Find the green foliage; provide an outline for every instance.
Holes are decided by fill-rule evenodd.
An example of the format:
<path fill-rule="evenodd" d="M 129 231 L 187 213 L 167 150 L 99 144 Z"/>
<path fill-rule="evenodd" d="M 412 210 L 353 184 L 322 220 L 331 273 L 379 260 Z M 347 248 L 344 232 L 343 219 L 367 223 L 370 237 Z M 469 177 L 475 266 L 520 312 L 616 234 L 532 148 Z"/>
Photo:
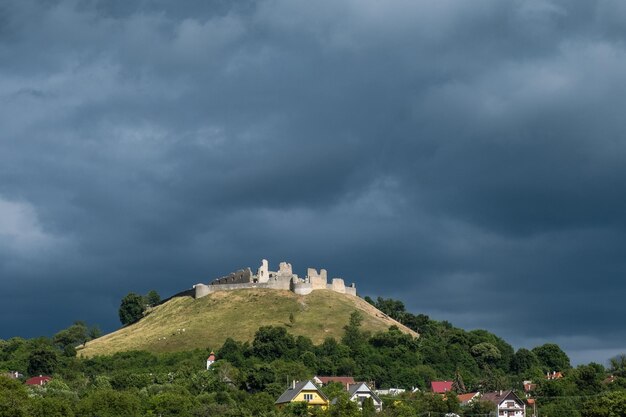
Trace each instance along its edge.
<path fill-rule="evenodd" d="M 145 309 L 145 303 L 143 297 L 137 294 L 131 292 L 122 299 L 121 304 L 119 310 L 119 315 L 120 321 L 123 325 L 127 325 L 132 324 L 138 321 L 143 317 L 143 313 Z"/>
<path fill-rule="evenodd" d="M 29 415 L 32 417 L 74 417 L 74 412 L 73 401 L 65 398 L 53 397 L 44 397 L 40 398 L 36 397 L 30 401 L 29 408 Z"/>
<path fill-rule="evenodd" d="M 28 395 L 26 389 L 19 381 L 11 380 L 3 376 L 0 376 L 0 417 L 26 417 L 28 414 L 27 405 Z"/>
<path fill-rule="evenodd" d="M 138 397 L 128 392 L 108 390 L 102 390 L 92 392 L 80 401 L 77 406 L 76 417 L 117 417 L 121 416 L 130 417 L 140 417 L 141 404 Z"/>
<path fill-rule="evenodd" d="M 152 307 L 153 307 L 157 305 L 161 302 L 161 298 L 159 294 L 154 290 L 151 290 L 146 294 L 144 298 L 144 302 L 147 306 Z"/>
<path fill-rule="evenodd" d="M 626 377 L 626 354 L 622 353 L 613 357 L 609 359 L 609 370 L 613 375 L 622 377 Z"/>
<path fill-rule="evenodd" d="M 90 337 L 88 327 L 79 321 L 51 338 L 23 339 L 15 338 L 0 342 L 0 371 L 13 370 L 33 374 L 52 374 L 53 380 L 44 387 L 25 389 L 21 382 L 0 378 L 0 416 L 67 416 L 72 417 L 111 416 L 264 416 L 268 417 L 309 416 L 402 416 L 460 414 L 467 415 L 484 415 L 493 412 L 492 404 L 478 401 L 461 410 L 457 397 L 453 393 L 443 396 L 422 392 L 402 395 L 387 401 L 382 414 L 374 414 L 372 402 L 364 401 L 362 413 L 354 402 L 349 401 L 342 384 L 330 384 L 322 389 L 329 398 L 338 400 L 327 411 L 307 409 L 305 404 L 296 404 L 279 411 L 273 403 L 284 390 L 289 381 L 309 379 L 312 375 L 351 375 L 357 380 L 374 382 L 377 387 L 426 388 L 431 380 L 454 379 L 457 392 L 479 390 L 484 391 L 521 387 L 522 378 L 531 378 L 537 385 L 535 392 L 541 416 L 580 416 L 621 415 L 624 391 L 623 378 L 609 385 L 603 383 L 608 373 L 600 364 L 582 365 L 564 372 L 565 378 L 546 381 L 544 371 L 547 364 L 570 363 L 558 346 L 544 345 L 531 350 L 519 349 L 516 353 L 505 341 L 484 330 L 467 332 L 448 323 L 413 315 L 403 310 L 403 304 L 381 299 L 383 308 L 402 315 L 404 322 L 419 323 L 425 331 L 418 340 L 394 327 L 371 334 L 362 330 L 363 316 L 355 311 L 345 325 L 341 341 L 329 337 L 317 346 L 306 336 L 293 337 L 283 325 L 259 327 L 251 344 L 228 339 L 217 351 L 217 360 L 209 372 L 205 370 L 205 360 L 211 347 L 185 352 L 157 354 L 141 351 L 131 351 L 85 359 L 60 354 Z M 610 363 L 612 373 L 620 372 L 623 364 L 619 356 Z"/>
<path fill-rule="evenodd" d="M 294 359 L 296 351 L 295 349 L 296 345 L 295 340 L 292 335 L 288 333 L 284 327 L 266 326 L 262 326 L 256 333 L 252 345 L 252 349 L 255 355 L 266 360 L 271 360 L 281 358 L 285 358 Z"/>
<path fill-rule="evenodd" d="M 33 350 L 28 357 L 28 366 L 27 370 L 30 375 L 49 375 L 55 372 L 58 365 L 59 361 L 57 352 L 49 346 L 42 346 Z"/>
<path fill-rule="evenodd" d="M 527 373 L 539 365 L 539 361 L 534 353 L 529 350 L 524 348 L 520 348 L 514 355 L 512 360 L 511 367 L 512 371 L 518 374 L 523 374 Z"/>
<path fill-rule="evenodd" d="M 484 366 L 495 363 L 499 358 L 500 360 L 502 356 L 500 352 L 497 347 L 490 343 L 486 342 L 481 342 L 471 347 L 470 351 L 474 357 L 476 357 L 478 363 Z"/>
<path fill-rule="evenodd" d="M 571 367 L 569 358 L 565 353 L 557 344 L 548 343 L 534 348 L 532 351 L 536 356 L 540 364 L 543 368 L 544 372 L 561 371 L 567 370 Z"/>
<path fill-rule="evenodd" d="M 585 402 L 582 408 L 582 415 L 589 417 L 621 417 L 626 416 L 626 391 L 617 391 L 615 392 L 611 392 L 599 397 L 593 398 Z"/>

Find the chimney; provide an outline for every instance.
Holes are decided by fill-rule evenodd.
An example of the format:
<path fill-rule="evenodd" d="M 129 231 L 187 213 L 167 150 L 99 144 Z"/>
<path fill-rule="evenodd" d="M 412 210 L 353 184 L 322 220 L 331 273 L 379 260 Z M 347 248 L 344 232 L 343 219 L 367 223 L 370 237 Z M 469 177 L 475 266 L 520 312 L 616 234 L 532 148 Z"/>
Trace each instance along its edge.
<path fill-rule="evenodd" d="M 292 380 L 292 389 L 296 389 L 295 388 L 296 381 L 294 380 Z"/>

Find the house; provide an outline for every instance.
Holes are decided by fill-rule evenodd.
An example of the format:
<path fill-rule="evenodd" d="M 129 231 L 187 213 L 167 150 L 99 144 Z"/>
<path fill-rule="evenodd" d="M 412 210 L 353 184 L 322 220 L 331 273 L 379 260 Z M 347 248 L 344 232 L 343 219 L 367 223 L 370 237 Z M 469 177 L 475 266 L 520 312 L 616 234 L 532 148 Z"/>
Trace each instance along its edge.
<path fill-rule="evenodd" d="M 472 393 L 459 394 L 457 397 L 461 406 L 466 406 L 473 402 L 475 400 L 481 397 L 479 392 L 470 392 Z"/>
<path fill-rule="evenodd" d="M 357 383 L 349 385 L 348 389 L 349 399 L 352 401 L 357 402 L 360 411 L 361 409 L 362 411 L 363 403 L 367 398 L 371 398 L 373 402 L 376 412 L 382 411 L 382 401 L 369 387 L 365 382 L 357 382 Z"/>
<path fill-rule="evenodd" d="M 601 382 L 604 384 L 609 384 L 614 383 L 617 378 L 616 376 L 612 375 L 610 375 Z"/>
<path fill-rule="evenodd" d="M 293 381 L 292 385 L 276 400 L 275 405 L 279 407 L 282 407 L 290 403 L 302 402 L 306 402 L 309 407 L 319 407 L 323 409 L 328 409 L 329 401 L 325 394 L 316 386 L 312 380 L 307 380 L 305 381 L 297 382 Z"/>
<path fill-rule="evenodd" d="M 356 383 L 353 377 L 345 376 L 314 376 L 312 380 L 318 385 L 326 385 L 333 382 L 341 383 L 345 389 L 348 389 L 349 385 Z"/>
<path fill-rule="evenodd" d="M 431 381 L 431 388 L 432 392 L 442 394 L 444 393 L 452 390 L 453 381 Z"/>
<path fill-rule="evenodd" d="M 490 402 L 496 406 L 497 415 L 501 417 L 526 417 L 526 405 L 511 389 L 506 391 L 491 392 L 482 394 L 480 398 L 481 400 Z"/>
<path fill-rule="evenodd" d="M 524 391 L 528 397 L 530 394 L 530 393 L 536 389 L 536 384 L 532 383 L 533 382 L 529 380 L 525 380 L 524 382 L 523 380 L 523 385 Z"/>
<path fill-rule="evenodd" d="M 401 388 L 391 388 L 387 389 L 379 389 L 374 391 L 376 395 L 383 396 L 397 396 L 405 392 L 406 392 L 406 390 Z"/>
<path fill-rule="evenodd" d="M 215 362 L 216 358 L 215 354 L 212 350 L 206 362 L 206 369 L 209 370 L 212 364 Z"/>
<path fill-rule="evenodd" d="M 38 375 L 40 376 L 30 378 L 25 381 L 25 384 L 31 386 L 42 386 L 48 383 L 48 382 L 53 379 L 49 376 Z"/>
<path fill-rule="evenodd" d="M 548 372 L 546 375 L 546 379 L 549 380 L 554 380 L 558 379 L 563 378 L 563 376 L 561 372 L 553 371 L 552 373 Z"/>

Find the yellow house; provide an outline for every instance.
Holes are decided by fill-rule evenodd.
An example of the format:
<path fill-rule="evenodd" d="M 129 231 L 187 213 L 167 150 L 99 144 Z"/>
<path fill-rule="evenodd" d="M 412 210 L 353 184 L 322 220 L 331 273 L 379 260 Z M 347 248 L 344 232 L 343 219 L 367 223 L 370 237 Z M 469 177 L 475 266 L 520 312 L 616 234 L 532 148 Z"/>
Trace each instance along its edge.
<path fill-rule="evenodd" d="M 306 402 L 309 407 L 319 407 L 323 409 L 328 409 L 329 401 L 328 399 L 311 380 L 307 380 L 296 383 L 295 380 L 292 384 L 278 399 L 275 403 L 278 407 L 282 407 L 289 403 L 300 402 Z"/>

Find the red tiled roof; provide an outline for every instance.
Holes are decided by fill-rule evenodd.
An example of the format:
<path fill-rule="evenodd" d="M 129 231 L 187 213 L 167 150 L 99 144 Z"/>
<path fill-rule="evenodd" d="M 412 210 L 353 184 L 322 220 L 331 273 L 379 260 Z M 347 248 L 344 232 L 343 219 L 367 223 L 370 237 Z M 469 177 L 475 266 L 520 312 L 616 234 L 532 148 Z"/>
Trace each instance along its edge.
<path fill-rule="evenodd" d="M 316 378 L 320 380 L 323 385 L 327 384 L 331 382 L 337 382 L 347 386 L 347 385 L 356 383 L 353 377 L 343 376 L 317 376 Z"/>
<path fill-rule="evenodd" d="M 206 359 L 210 361 L 215 361 L 215 356 L 214 352 L 211 352 L 208 358 Z"/>
<path fill-rule="evenodd" d="M 41 376 L 41 375 L 37 377 L 33 377 L 25 381 L 26 386 L 27 385 L 40 385 L 38 386 L 44 385 L 49 382 L 52 378 L 48 376 Z"/>
<path fill-rule="evenodd" d="M 451 381 L 432 381 L 431 384 L 431 388 L 434 393 L 444 393 L 448 391 L 451 391 L 453 382 Z"/>

